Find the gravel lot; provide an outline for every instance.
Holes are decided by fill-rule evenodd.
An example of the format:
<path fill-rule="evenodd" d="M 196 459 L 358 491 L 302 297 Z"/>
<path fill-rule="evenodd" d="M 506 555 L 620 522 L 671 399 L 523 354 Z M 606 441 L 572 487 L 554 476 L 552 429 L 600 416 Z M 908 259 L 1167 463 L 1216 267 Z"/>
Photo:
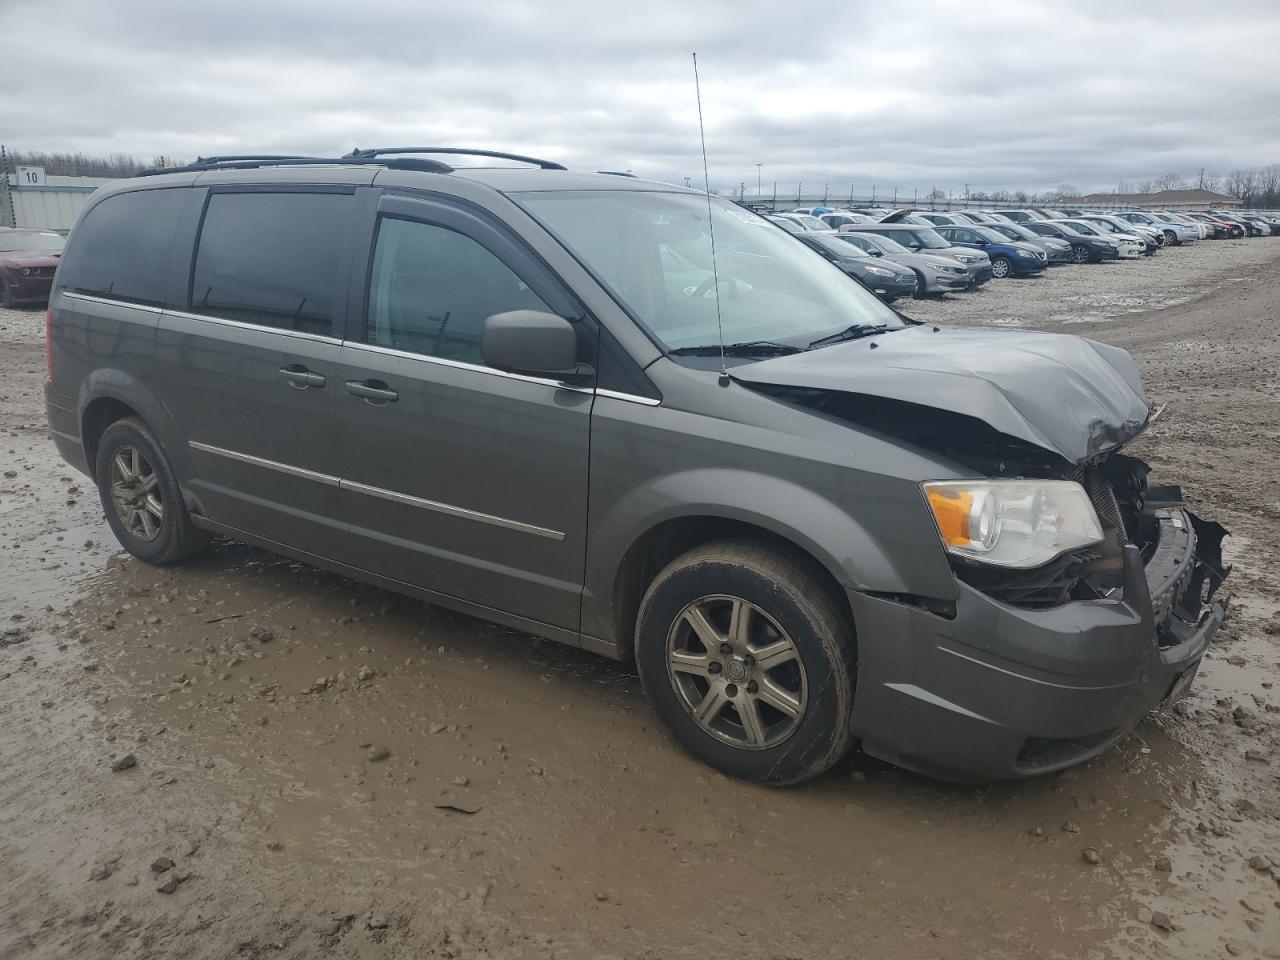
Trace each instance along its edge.
<path fill-rule="evenodd" d="M 996 281 L 974 295 L 901 305 L 921 320 L 1015 325 L 1085 334 L 1132 350 L 1164 415 L 1135 446 L 1165 482 L 1182 482 L 1197 510 L 1231 528 L 1233 612 L 1190 698 L 1094 762 L 1057 776 L 980 788 L 940 785 L 857 756 L 806 787 L 776 792 L 728 781 L 680 754 L 654 723 L 629 669 L 228 543 L 192 565 L 159 571 L 125 558 L 109 535 L 92 485 L 57 459 L 42 423 L 43 310 L 0 311 L 0 570 L 0 957 L 218 957 L 677 958 L 713 955 L 781 958 L 1280 957 L 1280 532 L 1275 469 L 1280 440 L 1280 241 L 1205 242 L 1139 262 L 1058 268 L 1039 279 Z"/>

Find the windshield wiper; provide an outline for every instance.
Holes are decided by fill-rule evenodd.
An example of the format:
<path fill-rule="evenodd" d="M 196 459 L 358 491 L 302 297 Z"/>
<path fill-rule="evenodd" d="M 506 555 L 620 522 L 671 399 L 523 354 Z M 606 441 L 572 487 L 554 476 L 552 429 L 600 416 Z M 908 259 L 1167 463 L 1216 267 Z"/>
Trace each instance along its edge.
<path fill-rule="evenodd" d="M 834 334 L 814 340 L 807 345 L 811 349 L 844 341 L 858 339 L 879 334 L 887 331 L 891 328 L 885 324 L 856 324 Z"/>
<path fill-rule="evenodd" d="M 802 352 L 803 348 L 794 345 L 764 340 L 731 343 L 723 346 L 723 351 L 726 356 L 749 356 L 788 355 Z M 722 349 L 718 343 L 677 348 L 669 351 L 670 354 L 680 356 L 719 356 Z"/>

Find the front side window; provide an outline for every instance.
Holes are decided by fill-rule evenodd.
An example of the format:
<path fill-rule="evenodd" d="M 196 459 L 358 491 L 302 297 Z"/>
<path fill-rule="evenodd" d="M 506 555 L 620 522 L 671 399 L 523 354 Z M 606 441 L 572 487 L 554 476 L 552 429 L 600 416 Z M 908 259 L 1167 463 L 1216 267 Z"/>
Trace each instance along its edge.
<path fill-rule="evenodd" d="M 214 193 L 209 198 L 196 254 L 190 298 L 192 311 L 267 327 L 331 336 L 339 294 L 343 241 L 350 228 L 355 198 L 348 193 Z"/>
<path fill-rule="evenodd" d="M 493 314 L 522 309 L 551 312 L 545 302 L 489 250 L 471 238 L 448 228 L 417 221 L 385 217 L 379 225 L 369 292 L 365 340 L 371 344 L 468 363 L 482 364 L 481 341 L 485 320 Z"/>
<path fill-rule="evenodd" d="M 76 226 L 59 277 L 59 285 L 68 290 L 157 307 L 165 304 L 168 276 L 179 217 L 189 193 L 186 189 L 152 189 L 117 194 L 106 198 L 91 208 Z"/>
<path fill-rule="evenodd" d="M 712 261 L 707 197 L 698 194 L 632 190 L 578 192 L 554 191 L 510 195 L 576 255 L 630 312 L 668 350 L 717 344 L 717 298 L 726 343 L 768 340 L 800 345 L 855 325 L 872 324 L 896 328 L 904 325 L 897 315 L 821 255 L 771 226 L 770 222 L 734 204 L 711 198 L 716 260 Z"/>

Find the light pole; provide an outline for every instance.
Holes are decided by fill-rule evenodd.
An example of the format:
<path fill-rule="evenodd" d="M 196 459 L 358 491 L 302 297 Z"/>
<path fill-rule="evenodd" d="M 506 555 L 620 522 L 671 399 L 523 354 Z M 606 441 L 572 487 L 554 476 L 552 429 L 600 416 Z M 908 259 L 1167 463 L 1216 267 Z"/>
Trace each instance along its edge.
<path fill-rule="evenodd" d="M 757 197 L 759 198 L 762 194 L 762 172 L 763 162 L 756 162 L 755 165 L 757 168 Z"/>

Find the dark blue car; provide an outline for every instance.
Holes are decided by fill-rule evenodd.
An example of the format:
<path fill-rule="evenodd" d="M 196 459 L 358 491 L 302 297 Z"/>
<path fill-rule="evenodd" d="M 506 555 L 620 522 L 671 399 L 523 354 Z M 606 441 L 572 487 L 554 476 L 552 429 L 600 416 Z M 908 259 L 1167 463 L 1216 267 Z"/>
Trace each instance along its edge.
<path fill-rule="evenodd" d="M 980 249 L 987 253 L 991 260 L 993 277 L 1027 276 L 1039 273 L 1047 268 L 1048 262 L 1046 252 L 1022 241 L 1012 241 L 995 230 L 979 225 L 962 226 L 956 225 L 938 225 L 935 230 L 955 246 L 965 246 Z"/>

